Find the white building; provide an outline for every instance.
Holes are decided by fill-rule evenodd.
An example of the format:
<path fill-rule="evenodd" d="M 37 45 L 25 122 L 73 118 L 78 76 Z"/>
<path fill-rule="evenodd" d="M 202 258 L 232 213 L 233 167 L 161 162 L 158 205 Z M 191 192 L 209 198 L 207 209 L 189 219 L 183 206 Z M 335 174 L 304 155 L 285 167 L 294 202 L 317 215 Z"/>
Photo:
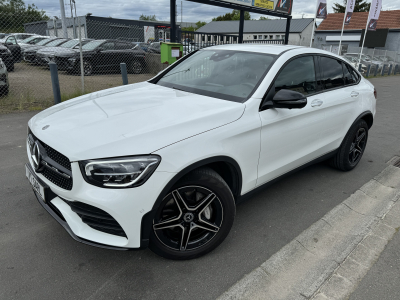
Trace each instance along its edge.
<path fill-rule="evenodd" d="M 286 26 L 286 19 L 271 19 L 269 20 L 248 20 L 244 21 L 244 30 L 243 39 L 244 41 L 263 40 L 280 40 L 285 38 Z M 292 19 L 291 22 L 289 34 L 289 44 L 292 45 L 309 46 L 312 34 L 313 22 L 313 18 L 306 18 L 302 19 Z M 213 21 L 198 29 L 196 32 L 208 34 L 215 34 L 238 35 L 239 29 L 239 21 Z"/>

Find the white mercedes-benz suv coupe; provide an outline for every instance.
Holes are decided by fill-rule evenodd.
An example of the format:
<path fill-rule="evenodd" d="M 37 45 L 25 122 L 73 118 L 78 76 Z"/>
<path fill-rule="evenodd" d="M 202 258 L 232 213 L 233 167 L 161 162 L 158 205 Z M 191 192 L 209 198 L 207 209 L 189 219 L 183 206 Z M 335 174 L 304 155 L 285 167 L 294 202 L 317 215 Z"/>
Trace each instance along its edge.
<path fill-rule="evenodd" d="M 368 131 L 373 123 L 376 105 L 376 92 L 373 85 L 365 79 L 345 60 L 331 53 L 316 49 L 292 46 L 238 44 L 211 47 L 196 51 L 184 57 L 149 81 L 119 87 L 97 92 L 64 102 L 37 114 L 28 123 L 27 151 L 29 162 L 26 166 L 26 174 L 40 203 L 68 232 L 77 241 L 98 247 L 128 250 L 148 247 L 161 256 L 172 259 L 189 259 L 198 257 L 215 249 L 228 235 L 235 217 L 235 205 L 247 196 L 284 175 L 317 161 L 330 160 L 332 166 L 344 171 L 351 171 L 359 162 L 367 145 Z"/>

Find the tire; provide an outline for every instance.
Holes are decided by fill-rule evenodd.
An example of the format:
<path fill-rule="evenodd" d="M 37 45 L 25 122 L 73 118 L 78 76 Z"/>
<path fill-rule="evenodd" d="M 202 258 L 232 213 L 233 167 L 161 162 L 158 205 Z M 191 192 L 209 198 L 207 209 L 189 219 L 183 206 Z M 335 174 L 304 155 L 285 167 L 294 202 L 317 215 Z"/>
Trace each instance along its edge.
<path fill-rule="evenodd" d="M 84 60 L 83 63 L 84 75 L 87 76 L 91 76 L 93 73 L 93 66 L 91 62 L 87 60 Z"/>
<path fill-rule="evenodd" d="M 153 222 L 153 227 L 151 233 L 149 248 L 155 253 L 165 258 L 177 260 L 184 260 L 193 259 L 202 256 L 211 251 L 221 244 L 228 234 L 232 226 L 236 211 L 234 198 L 229 187 L 219 174 L 209 168 L 200 168 L 184 176 L 169 192 L 164 198 L 157 210 Z"/>
<path fill-rule="evenodd" d="M 9 87 L 7 86 L 3 86 L 1 87 L 0 88 L 0 96 L 7 96 L 9 92 Z"/>
<path fill-rule="evenodd" d="M 142 73 L 143 69 L 143 63 L 137 60 L 133 60 L 132 62 L 131 60 L 130 67 L 130 72 L 134 74 L 138 74 Z"/>
<path fill-rule="evenodd" d="M 330 162 L 333 167 L 343 171 L 349 171 L 355 168 L 358 164 L 361 159 L 366 147 L 367 142 L 368 138 L 368 126 L 366 122 L 362 119 L 352 126 L 346 135 L 338 151 L 335 155 Z"/>

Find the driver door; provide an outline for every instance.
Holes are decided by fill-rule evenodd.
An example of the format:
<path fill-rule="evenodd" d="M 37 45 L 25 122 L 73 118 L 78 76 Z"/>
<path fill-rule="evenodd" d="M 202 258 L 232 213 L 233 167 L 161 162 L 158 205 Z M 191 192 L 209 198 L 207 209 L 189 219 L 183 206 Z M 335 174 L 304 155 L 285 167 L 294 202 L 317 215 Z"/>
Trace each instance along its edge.
<path fill-rule="evenodd" d="M 324 101 L 322 94 L 318 93 L 320 89 L 317 79 L 316 65 L 317 61 L 312 55 L 305 55 L 293 59 L 284 65 L 278 74 L 274 83 L 275 93 L 282 89 L 286 89 L 296 91 L 304 94 L 307 98 L 307 104 L 304 108 L 294 109 L 270 108 L 259 112 L 262 124 L 261 133 L 261 148 L 258 169 L 258 175 L 257 186 L 261 185 L 276 178 L 325 154 L 324 146 L 325 140 L 322 135 L 325 121 L 323 109 Z"/>
<path fill-rule="evenodd" d="M 14 36 L 11 36 L 7 38 L 5 42 L 5 46 L 10 50 L 13 56 L 14 62 L 17 62 L 21 60 L 21 51 L 20 47 L 17 42 L 17 41 Z"/>

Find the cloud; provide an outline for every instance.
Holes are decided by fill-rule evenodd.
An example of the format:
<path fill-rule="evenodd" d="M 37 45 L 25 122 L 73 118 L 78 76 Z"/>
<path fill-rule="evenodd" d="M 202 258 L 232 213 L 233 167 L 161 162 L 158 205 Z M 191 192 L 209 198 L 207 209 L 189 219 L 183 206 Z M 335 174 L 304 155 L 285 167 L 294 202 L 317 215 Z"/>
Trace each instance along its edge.
<path fill-rule="evenodd" d="M 148 15 L 156 15 L 159 20 L 168 21 L 170 11 L 169 4 L 170 0 L 136 0 L 132 1 L 120 0 L 100 0 L 87 2 L 82 0 L 76 0 L 77 6 L 77 11 L 78 15 L 84 15 L 90 12 L 95 16 L 134 19 L 138 19 L 141 14 Z M 203 21 L 210 22 L 212 18 L 226 13 L 232 10 L 186 1 L 182 1 L 183 9 L 183 22 L 192 22 Z M 312 1 L 304 0 L 294 0 L 292 16 L 295 18 L 308 17 L 314 17 L 316 9 L 316 0 Z M 35 3 L 36 6 L 46 11 L 47 15 L 51 17 L 56 16 L 60 16 L 60 12 L 59 1 L 41 0 L 30 1 L 24 1 L 28 4 Z M 386 10 L 400 9 L 400 0 L 392 0 L 383 3 L 383 9 Z M 177 11 L 178 15 L 177 20 L 181 21 L 181 1 L 177 0 Z M 334 1 L 328 0 L 328 12 L 333 12 L 332 5 L 335 2 L 342 3 L 342 0 L 338 0 Z M 66 15 L 71 16 L 70 5 L 69 7 L 70 0 L 64 0 L 66 5 Z M 262 15 L 252 14 L 252 18 L 257 18 Z"/>

